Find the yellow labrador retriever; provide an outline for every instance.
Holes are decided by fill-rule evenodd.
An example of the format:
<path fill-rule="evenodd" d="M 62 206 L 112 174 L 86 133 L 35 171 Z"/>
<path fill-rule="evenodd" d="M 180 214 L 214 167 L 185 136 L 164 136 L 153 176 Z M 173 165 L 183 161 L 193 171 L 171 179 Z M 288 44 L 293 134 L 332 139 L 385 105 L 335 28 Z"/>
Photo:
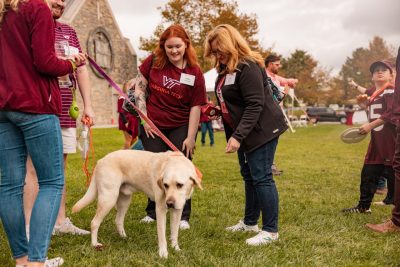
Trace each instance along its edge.
<path fill-rule="evenodd" d="M 86 193 L 72 208 L 73 213 L 77 212 L 98 198 L 96 215 L 91 222 L 91 244 L 97 248 L 101 248 L 102 244 L 98 243 L 97 237 L 100 224 L 113 207 L 116 206 L 117 212 L 115 221 L 120 237 L 126 237 L 124 226 L 124 218 L 131 201 L 132 193 L 143 192 L 156 203 L 157 228 L 159 251 L 160 257 L 168 258 L 166 235 L 166 213 L 169 208 L 171 212 L 171 242 L 174 249 L 179 251 L 178 238 L 179 225 L 185 201 L 190 198 L 195 185 L 202 189 L 200 181 L 197 175 L 193 163 L 180 152 L 170 152 L 156 153 L 134 150 L 120 150 L 109 154 L 97 162 L 92 180 Z"/>

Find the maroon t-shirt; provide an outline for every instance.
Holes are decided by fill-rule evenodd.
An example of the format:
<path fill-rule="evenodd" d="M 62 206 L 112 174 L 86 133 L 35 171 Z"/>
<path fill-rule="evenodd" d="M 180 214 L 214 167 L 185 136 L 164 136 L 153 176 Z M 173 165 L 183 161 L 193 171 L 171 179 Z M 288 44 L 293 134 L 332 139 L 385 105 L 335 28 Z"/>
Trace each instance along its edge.
<path fill-rule="evenodd" d="M 194 106 L 199 106 L 206 103 L 206 98 L 205 81 L 202 73 L 200 67 L 196 66 L 187 66 L 183 69 L 178 68 L 169 62 L 163 69 L 154 68 L 153 63 L 153 56 L 149 55 L 141 65 L 139 69 L 148 82 L 149 97 L 147 99 L 147 114 L 154 124 L 161 129 L 170 129 L 189 124 L 190 109 Z M 180 83 L 180 78 L 182 73 L 193 75 L 195 80 L 193 86 Z"/>
<path fill-rule="evenodd" d="M 370 122 L 371 122 L 377 119 L 382 119 L 386 123 L 371 130 L 371 138 L 366 156 L 365 157 L 365 164 L 382 164 L 392 166 L 394 154 L 396 133 L 395 126 L 392 122 L 392 116 L 393 98 L 394 90 L 392 86 L 386 89 L 379 95 L 370 104 L 368 108 L 368 117 Z"/>
<path fill-rule="evenodd" d="M 375 92 L 376 88 L 374 87 L 370 87 L 372 88 L 368 88 L 365 92 L 365 95 L 366 93 L 369 97 L 370 96 Z"/>

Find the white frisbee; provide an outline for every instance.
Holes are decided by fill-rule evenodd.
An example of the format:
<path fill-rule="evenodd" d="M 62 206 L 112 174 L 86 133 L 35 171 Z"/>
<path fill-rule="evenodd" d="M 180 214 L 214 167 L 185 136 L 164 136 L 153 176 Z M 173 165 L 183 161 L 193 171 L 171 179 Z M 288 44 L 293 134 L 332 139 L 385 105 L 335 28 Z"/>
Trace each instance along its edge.
<path fill-rule="evenodd" d="M 357 143 L 363 140 L 367 135 L 368 134 L 360 134 L 359 129 L 360 128 L 349 128 L 342 132 L 342 133 L 340 137 L 343 142 L 351 144 L 352 143 Z"/>

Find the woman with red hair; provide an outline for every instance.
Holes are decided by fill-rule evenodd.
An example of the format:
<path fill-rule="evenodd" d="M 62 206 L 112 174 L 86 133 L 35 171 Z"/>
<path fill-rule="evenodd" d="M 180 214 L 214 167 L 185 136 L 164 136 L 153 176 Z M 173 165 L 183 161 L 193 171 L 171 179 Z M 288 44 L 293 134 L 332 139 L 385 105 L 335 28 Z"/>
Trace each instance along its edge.
<path fill-rule="evenodd" d="M 171 25 L 161 34 L 158 45 L 153 54 L 146 58 L 140 67 L 135 87 L 135 98 L 138 107 L 161 131 L 167 138 L 191 160 L 193 154 L 200 115 L 200 106 L 206 102 L 205 81 L 201 70 L 197 62 L 197 57 L 188 35 L 181 25 Z M 140 130 L 140 137 L 145 150 L 153 152 L 163 152 L 169 150 L 168 145 L 160 138 L 156 134 L 150 126 L 142 120 Z M 191 200 L 188 199 L 183 211 L 180 225 L 180 229 L 188 229 L 191 209 Z M 146 210 L 147 216 L 143 218 L 141 222 L 153 222 L 156 218 L 155 203 L 149 199 Z"/>

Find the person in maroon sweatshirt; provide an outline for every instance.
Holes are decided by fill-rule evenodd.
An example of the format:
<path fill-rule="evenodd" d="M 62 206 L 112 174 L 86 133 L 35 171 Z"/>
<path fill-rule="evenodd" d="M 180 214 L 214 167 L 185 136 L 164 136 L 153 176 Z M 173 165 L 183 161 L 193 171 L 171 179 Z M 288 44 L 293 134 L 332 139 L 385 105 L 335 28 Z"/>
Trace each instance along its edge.
<path fill-rule="evenodd" d="M 393 109 L 392 108 L 393 115 L 393 119 L 396 125 L 396 136 L 395 153 L 393 163 L 395 174 L 394 204 L 394 207 L 392 211 L 392 217 L 383 223 L 379 224 L 366 224 L 366 227 L 377 232 L 383 233 L 390 232 L 400 232 L 400 73 L 400 46 L 399 48 L 396 63 L 396 73 L 394 98 Z"/>
<path fill-rule="evenodd" d="M 63 165 L 63 155 L 61 135 L 59 120 L 57 116 L 61 113 L 61 101 L 57 77 L 73 72 L 77 65 L 84 64 L 85 58 L 84 54 L 79 54 L 72 60 L 61 60 L 56 57 L 55 50 L 54 22 L 48 5 L 42 0 L 30 0 L 20 1 L 0 0 L 0 159 L 0 218 L 7 236 L 11 250 L 17 266 L 44 266 L 52 231 L 59 208 L 62 190 L 64 184 Z M 40 189 L 34 206 L 30 222 L 31 230 L 29 244 L 26 236 L 23 206 L 23 194 L 27 154 L 31 156 L 33 164 L 36 170 Z M 52 262 L 53 266 L 62 264 L 62 258 L 57 258 Z"/>

